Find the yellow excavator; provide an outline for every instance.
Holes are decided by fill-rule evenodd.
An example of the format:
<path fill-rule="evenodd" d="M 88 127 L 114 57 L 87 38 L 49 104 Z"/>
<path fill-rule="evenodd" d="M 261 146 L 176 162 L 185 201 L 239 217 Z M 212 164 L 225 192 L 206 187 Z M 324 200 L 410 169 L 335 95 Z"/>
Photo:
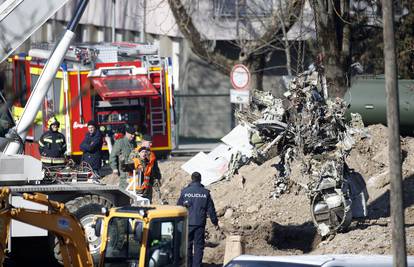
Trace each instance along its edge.
<path fill-rule="evenodd" d="M 100 261 L 98 266 L 105 267 L 157 267 L 166 266 L 176 267 L 186 266 L 187 252 L 187 211 L 184 207 L 176 206 L 127 206 L 103 210 L 103 215 L 96 218 L 94 230 L 96 235 L 102 237 L 102 244 L 100 252 Z M 39 193 L 33 194 L 23 194 L 23 199 L 47 206 L 49 210 L 43 211 L 12 207 L 9 202 L 11 191 L 7 188 L 2 188 L 0 192 L 0 262 L 2 267 L 5 259 L 11 219 L 15 220 L 48 230 L 58 238 L 65 267 L 91 267 L 95 265 L 90 253 L 84 230 L 78 219 L 69 212 L 62 203 L 48 200 L 47 196 Z"/>

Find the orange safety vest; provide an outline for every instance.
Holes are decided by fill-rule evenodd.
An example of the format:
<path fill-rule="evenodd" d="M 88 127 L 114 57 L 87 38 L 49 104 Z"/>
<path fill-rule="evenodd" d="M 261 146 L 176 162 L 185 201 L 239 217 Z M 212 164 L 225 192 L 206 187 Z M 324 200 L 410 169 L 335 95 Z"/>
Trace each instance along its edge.
<path fill-rule="evenodd" d="M 143 171 L 144 177 L 143 183 L 140 189 L 146 189 L 151 187 L 150 180 L 150 176 L 152 172 L 153 167 L 155 163 L 156 159 L 155 153 L 151 151 L 150 153 L 150 157 L 149 161 L 146 165 Z M 133 158 L 132 161 L 133 159 L 135 169 L 138 169 L 139 167 L 143 167 L 143 165 L 140 158 Z"/>
<path fill-rule="evenodd" d="M 146 167 L 144 174 L 146 176 L 150 176 L 156 160 L 156 156 L 154 152 L 150 151 L 150 156 L 149 161 Z"/>
<path fill-rule="evenodd" d="M 142 187 L 144 189 L 150 188 L 151 186 L 150 181 L 150 177 L 155 163 L 156 159 L 155 153 L 151 151 L 150 154 L 149 162 L 148 162 L 144 171 L 144 181 Z"/>

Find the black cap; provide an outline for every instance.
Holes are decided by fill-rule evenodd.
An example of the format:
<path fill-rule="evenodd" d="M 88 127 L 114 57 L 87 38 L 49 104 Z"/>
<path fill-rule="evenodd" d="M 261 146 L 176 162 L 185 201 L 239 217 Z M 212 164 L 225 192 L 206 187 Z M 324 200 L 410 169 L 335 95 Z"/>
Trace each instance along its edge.
<path fill-rule="evenodd" d="M 192 181 L 195 182 L 201 182 L 201 174 L 198 172 L 193 172 L 191 176 Z"/>
<path fill-rule="evenodd" d="M 96 129 L 97 125 L 96 122 L 94 120 L 90 120 L 87 124 L 87 126 L 94 126 Z"/>
<path fill-rule="evenodd" d="M 127 125 L 126 130 L 127 133 L 135 135 L 136 131 L 136 129 L 132 126 L 128 126 Z"/>

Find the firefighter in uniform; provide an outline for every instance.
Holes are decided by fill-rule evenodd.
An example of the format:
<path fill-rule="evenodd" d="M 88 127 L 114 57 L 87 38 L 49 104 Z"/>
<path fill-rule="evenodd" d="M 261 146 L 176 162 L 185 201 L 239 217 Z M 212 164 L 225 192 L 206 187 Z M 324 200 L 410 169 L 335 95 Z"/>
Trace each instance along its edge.
<path fill-rule="evenodd" d="M 151 149 L 152 144 L 152 140 L 151 136 L 147 135 L 143 135 L 140 144 L 138 144 L 136 148 L 131 152 L 130 157 L 130 161 L 134 161 L 135 165 L 135 169 L 140 163 L 145 167 L 142 168 L 143 174 L 143 179 L 142 190 L 143 188 L 142 196 L 152 201 L 152 197 L 153 187 L 155 186 L 159 189 L 161 186 L 161 173 L 158 165 L 158 161 L 155 154 Z M 145 148 L 147 152 L 145 160 L 140 159 L 140 154 L 141 148 Z M 143 164 L 140 162 L 146 162 Z"/>
<path fill-rule="evenodd" d="M 41 161 L 44 167 L 50 166 L 61 165 L 65 163 L 64 155 L 66 151 L 66 143 L 64 135 L 58 131 L 60 124 L 58 120 L 54 116 L 48 120 L 49 130 L 42 134 L 39 140 L 39 150 L 41 157 Z"/>
<path fill-rule="evenodd" d="M 209 190 L 205 189 L 201 182 L 201 174 L 195 171 L 191 176 L 192 182 L 185 188 L 181 192 L 177 205 L 179 205 L 187 207 L 189 213 L 188 252 L 188 267 L 201 267 L 205 241 L 205 230 L 207 213 L 211 221 L 218 231 L 219 228 L 217 216 L 212 198 Z M 193 253 L 193 247 L 194 249 L 194 256 Z"/>
<path fill-rule="evenodd" d="M 120 188 L 125 189 L 127 185 L 127 180 L 128 172 L 123 168 L 128 162 L 129 156 L 136 145 L 135 144 L 135 137 L 136 131 L 134 127 L 128 126 L 125 133 L 124 137 L 116 140 L 111 152 L 109 159 L 109 163 L 114 175 L 119 175 L 120 179 L 119 180 L 119 184 Z"/>

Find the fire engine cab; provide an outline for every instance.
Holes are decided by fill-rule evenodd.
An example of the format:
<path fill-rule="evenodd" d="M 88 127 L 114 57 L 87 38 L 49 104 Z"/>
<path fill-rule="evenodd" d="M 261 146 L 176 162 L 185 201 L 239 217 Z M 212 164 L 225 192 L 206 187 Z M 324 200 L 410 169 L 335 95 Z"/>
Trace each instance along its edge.
<path fill-rule="evenodd" d="M 87 131 L 87 122 L 93 119 L 106 137 L 103 150 L 108 150 L 110 139 L 112 144 L 124 131 L 127 124 L 135 127 L 140 134 L 152 135 L 153 149 L 158 154 L 168 154 L 173 148 L 174 117 L 172 71 L 171 59 L 158 56 L 158 46 L 129 43 L 113 43 L 109 44 L 90 45 L 86 44 L 71 46 L 48 92 L 41 109 L 38 113 L 34 124 L 28 134 L 25 146 L 25 152 L 36 157 L 40 157 L 37 142 L 41 135 L 47 128 L 47 122 L 53 115 L 60 121 L 60 131 L 65 135 L 67 144 L 67 153 L 75 157 L 82 155 L 80 145 Z M 21 54 L 10 57 L 8 61 L 12 64 L 13 78 L 13 87 L 16 98 L 13 107 L 13 116 L 18 120 L 36 82 L 41 74 L 51 50 L 52 45 L 37 45 L 32 48 L 27 55 Z"/>

